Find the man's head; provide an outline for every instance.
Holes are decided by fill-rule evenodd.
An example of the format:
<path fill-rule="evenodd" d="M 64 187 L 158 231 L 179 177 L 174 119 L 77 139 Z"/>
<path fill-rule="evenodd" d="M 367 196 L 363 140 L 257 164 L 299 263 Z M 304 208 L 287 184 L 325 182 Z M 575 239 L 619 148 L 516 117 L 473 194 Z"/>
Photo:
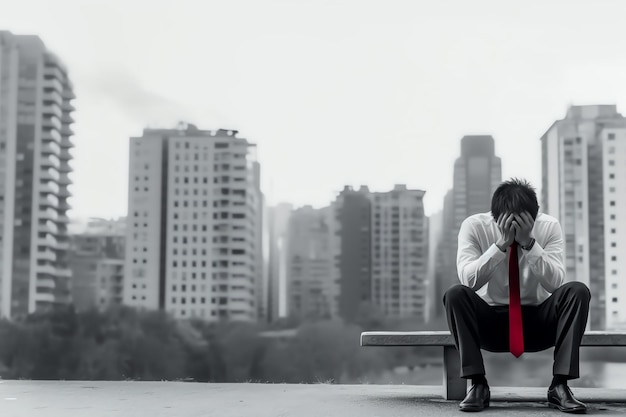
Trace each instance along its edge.
<path fill-rule="evenodd" d="M 533 219 L 536 219 L 539 207 L 535 190 L 528 181 L 521 179 L 514 178 L 500 184 L 493 195 L 491 205 L 491 211 L 494 218 L 497 221 L 501 214 L 514 213 L 519 214 L 525 211 L 529 213 Z"/>

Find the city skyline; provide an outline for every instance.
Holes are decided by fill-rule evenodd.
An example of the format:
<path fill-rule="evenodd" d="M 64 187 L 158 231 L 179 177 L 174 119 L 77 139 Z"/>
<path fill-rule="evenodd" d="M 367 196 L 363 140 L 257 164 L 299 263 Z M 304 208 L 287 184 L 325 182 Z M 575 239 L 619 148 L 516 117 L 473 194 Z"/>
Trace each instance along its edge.
<path fill-rule="evenodd" d="M 37 1 L 1 2 L 0 27 L 16 34 L 37 34 L 67 66 L 76 90 L 74 169 L 70 217 L 118 217 L 126 214 L 128 182 L 128 136 L 138 135 L 145 126 L 172 128 L 181 119 L 211 129 L 235 129 L 257 144 L 264 174 L 262 188 L 271 206 L 284 200 L 299 206 L 325 207 L 346 185 L 368 185 L 372 191 L 382 191 L 398 183 L 426 191 L 424 202 L 427 216 L 441 209 L 446 191 L 452 186 L 452 165 L 461 136 L 487 133 L 495 138 L 496 153 L 503 159 L 503 178 L 515 176 L 527 178 L 541 191 L 541 135 L 554 120 L 563 118 L 569 104 L 617 104 L 619 112 L 626 101 L 626 90 L 614 87 L 626 69 L 626 61 L 616 53 L 626 32 L 619 19 L 626 4 L 604 1 L 600 7 L 578 2 L 528 3 L 514 13 L 496 2 L 449 2 L 422 7 L 405 1 L 381 7 L 369 2 L 309 3 L 264 2 L 208 3 L 195 7 L 189 2 L 181 5 L 113 2 L 100 5 L 69 1 L 52 4 Z"/>

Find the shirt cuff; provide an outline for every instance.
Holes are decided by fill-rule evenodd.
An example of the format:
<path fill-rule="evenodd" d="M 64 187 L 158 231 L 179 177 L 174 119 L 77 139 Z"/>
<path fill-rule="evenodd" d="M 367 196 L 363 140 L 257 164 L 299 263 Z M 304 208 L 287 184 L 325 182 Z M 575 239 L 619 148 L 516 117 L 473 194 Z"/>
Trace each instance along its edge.
<path fill-rule="evenodd" d="M 524 251 L 526 252 L 526 256 L 529 262 L 530 263 L 534 264 L 538 259 L 542 257 L 543 253 L 543 249 L 535 239 L 535 242 L 533 246 L 529 251 Z"/>
<path fill-rule="evenodd" d="M 504 260 L 506 258 L 507 254 L 508 253 L 504 252 L 494 243 L 486 250 L 484 254 L 490 258 L 492 258 L 498 261 Z"/>

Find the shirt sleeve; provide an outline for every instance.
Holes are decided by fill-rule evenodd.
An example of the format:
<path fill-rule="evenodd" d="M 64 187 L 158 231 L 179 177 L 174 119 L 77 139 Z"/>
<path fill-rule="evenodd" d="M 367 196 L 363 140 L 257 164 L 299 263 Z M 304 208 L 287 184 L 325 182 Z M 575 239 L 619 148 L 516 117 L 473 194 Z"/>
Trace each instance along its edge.
<path fill-rule="evenodd" d="M 564 241 L 560 224 L 556 222 L 551 224 L 547 231 L 545 245 L 543 248 L 536 240 L 531 250 L 526 254 L 530 271 L 534 277 L 536 277 L 545 290 L 551 293 L 563 284 L 565 280 L 564 251 Z"/>
<path fill-rule="evenodd" d="M 501 251 L 495 244 L 491 244 L 483 253 L 477 237 L 477 224 L 470 219 L 466 219 L 461 225 L 458 237 L 457 266 L 457 270 L 459 279 L 462 284 L 476 291 L 482 287 L 490 280 L 495 269 L 506 257 L 506 253 Z"/>

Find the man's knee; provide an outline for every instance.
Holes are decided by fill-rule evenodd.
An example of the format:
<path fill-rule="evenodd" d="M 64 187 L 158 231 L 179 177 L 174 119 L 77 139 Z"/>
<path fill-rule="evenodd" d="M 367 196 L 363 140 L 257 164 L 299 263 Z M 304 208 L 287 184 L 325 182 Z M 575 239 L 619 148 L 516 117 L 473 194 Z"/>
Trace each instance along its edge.
<path fill-rule="evenodd" d="M 443 304 L 447 306 L 448 305 L 453 304 L 459 300 L 467 296 L 469 292 L 473 291 L 468 287 L 464 285 L 458 284 L 449 288 L 445 293 L 443 297 Z"/>
<path fill-rule="evenodd" d="M 589 289 L 584 283 L 577 281 L 573 281 L 567 283 L 563 285 L 564 289 L 570 294 L 571 294 L 579 300 L 589 302 L 591 298 L 591 294 Z"/>

